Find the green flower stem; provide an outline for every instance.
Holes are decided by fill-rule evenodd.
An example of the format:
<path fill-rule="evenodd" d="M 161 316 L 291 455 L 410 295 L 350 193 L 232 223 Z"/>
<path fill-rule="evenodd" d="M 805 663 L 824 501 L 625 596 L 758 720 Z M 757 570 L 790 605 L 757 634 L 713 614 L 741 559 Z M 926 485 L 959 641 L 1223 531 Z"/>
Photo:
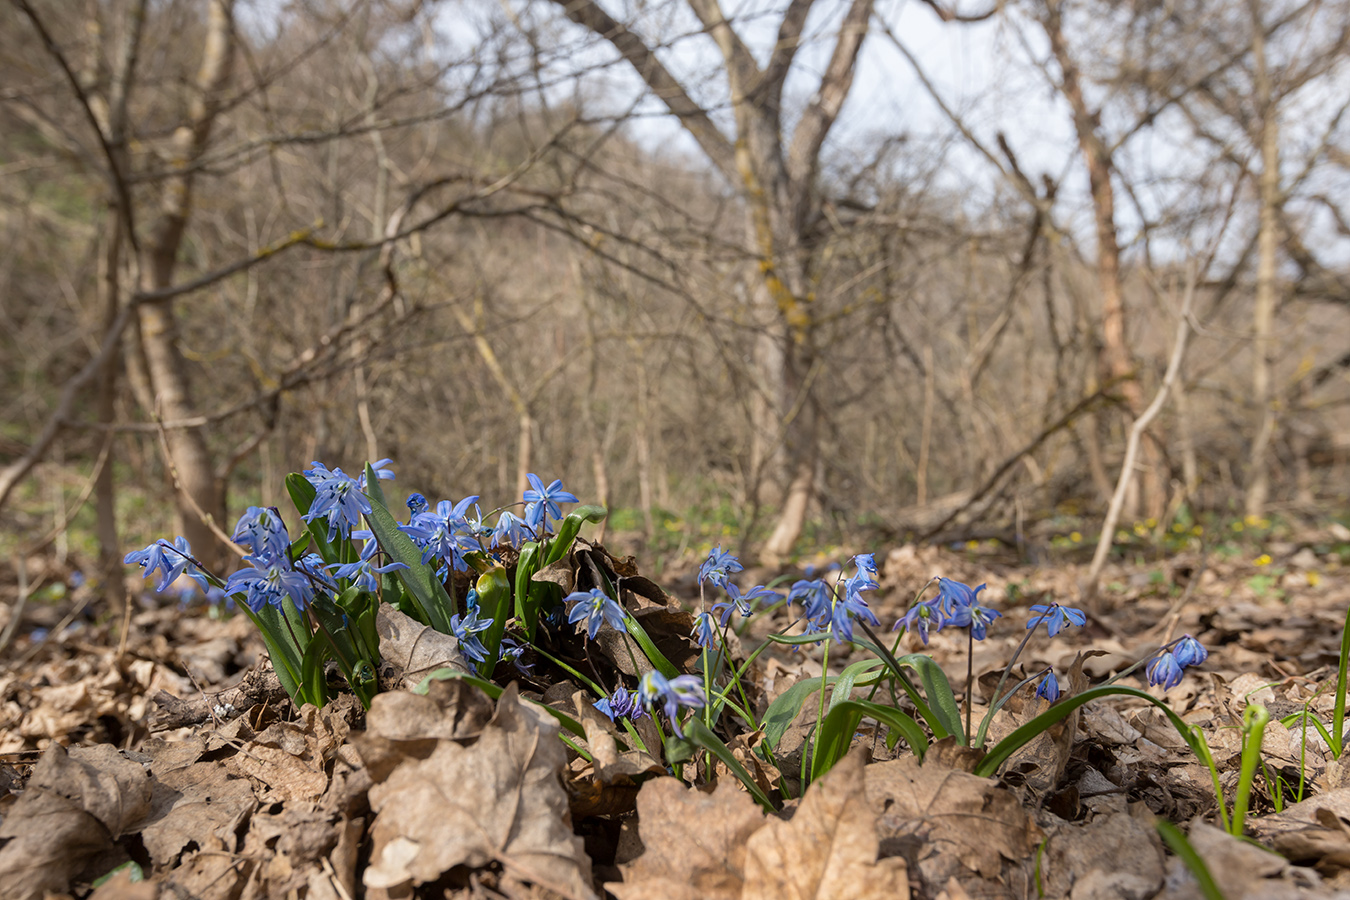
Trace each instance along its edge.
<path fill-rule="evenodd" d="M 1241 758 L 1240 774 L 1235 797 L 1230 832 L 1233 836 L 1242 837 L 1254 778 L 1260 759 L 1264 732 L 1270 717 L 1266 708 L 1258 703 L 1250 703 L 1245 709 L 1243 717 L 1243 744 Z"/>
<path fill-rule="evenodd" d="M 822 662 L 822 675 L 816 727 L 813 732 L 811 746 L 811 755 L 813 759 L 819 748 L 818 746 L 821 732 L 820 727 L 825 718 L 826 691 L 828 683 L 828 669 L 830 642 L 826 642 Z M 802 762 L 805 763 L 805 755 Z"/>
<path fill-rule="evenodd" d="M 1350 607 L 1348 607 L 1341 642 L 1331 731 L 1333 740 L 1331 746 L 1334 756 L 1339 759 L 1344 749 L 1344 721 L 1346 708 L 1348 659 L 1350 659 Z"/>

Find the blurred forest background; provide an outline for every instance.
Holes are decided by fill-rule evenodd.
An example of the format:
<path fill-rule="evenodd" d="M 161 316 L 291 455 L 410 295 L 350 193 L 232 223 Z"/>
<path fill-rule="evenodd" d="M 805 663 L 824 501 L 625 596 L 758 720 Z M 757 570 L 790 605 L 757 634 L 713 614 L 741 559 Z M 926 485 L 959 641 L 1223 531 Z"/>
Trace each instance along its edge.
<path fill-rule="evenodd" d="M 1157 527 L 1210 510 L 1237 517 L 1344 512 L 1350 476 L 1350 1 L 1250 0 L 567 0 L 0 0 L 0 551 L 12 558 L 56 550 L 121 584 L 121 555 L 157 536 L 185 533 L 204 560 L 226 558 L 201 514 L 228 528 L 247 504 L 286 505 L 281 479 L 316 459 L 354 472 L 364 459 L 393 458 L 398 491 L 509 504 L 532 471 L 614 511 L 610 524 L 640 548 L 668 553 L 717 541 L 772 561 L 843 540 L 867 543 L 1097 530 L 1115 488 L 1132 424 L 1157 396 L 1179 335 L 1190 333 L 1165 405 L 1140 444 L 1122 515 Z"/>

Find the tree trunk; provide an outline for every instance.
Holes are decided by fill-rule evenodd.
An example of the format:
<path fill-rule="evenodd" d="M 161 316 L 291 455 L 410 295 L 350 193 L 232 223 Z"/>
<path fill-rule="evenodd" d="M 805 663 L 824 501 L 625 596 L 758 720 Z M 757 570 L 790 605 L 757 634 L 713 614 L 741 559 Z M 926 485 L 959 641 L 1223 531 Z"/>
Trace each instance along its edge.
<path fill-rule="evenodd" d="M 148 238 L 141 247 L 141 289 L 148 294 L 172 286 L 176 261 L 191 210 L 194 175 L 192 167 L 206 149 L 224 90 L 230 81 L 235 45 L 232 0 L 212 0 L 208 12 L 207 34 L 188 121 L 177 128 L 171 141 L 170 168 L 180 173 L 165 180 L 160 212 Z M 165 434 L 168 462 L 176 474 L 179 527 L 202 562 L 209 567 L 219 564 L 222 549 L 211 526 L 222 527 L 225 515 L 225 488 L 212 467 L 212 458 L 202 428 L 168 428 Z M 170 421 L 188 418 L 196 414 L 185 360 L 181 352 L 172 298 L 142 302 L 138 310 L 141 343 L 155 408 L 149 411 L 160 419 Z"/>
<path fill-rule="evenodd" d="M 1259 0 L 1248 0 L 1252 23 L 1252 49 L 1254 60 L 1254 83 L 1259 117 L 1262 169 L 1259 180 L 1260 205 L 1253 350 L 1253 401 L 1256 409 L 1255 434 L 1249 457 L 1244 504 L 1245 515 L 1259 517 L 1264 515 L 1269 493 L 1269 448 L 1275 433 L 1277 412 L 1273 387 L 1274 344 L 1273 327 L 1276 305 L 1276 282 L 1279 242 L 1280 175 L 1279 170 L 1279 132 L 1265 47 L 1265 30 L 1261 18 Z"/>

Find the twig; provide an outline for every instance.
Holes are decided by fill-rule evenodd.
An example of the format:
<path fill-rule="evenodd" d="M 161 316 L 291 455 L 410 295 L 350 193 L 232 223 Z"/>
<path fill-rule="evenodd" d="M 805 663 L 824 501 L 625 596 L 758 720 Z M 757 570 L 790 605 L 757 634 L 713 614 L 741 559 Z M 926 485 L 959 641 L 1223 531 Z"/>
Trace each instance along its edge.
<path fill-rule="evenodd" d="M 980 488 L 963 504 L 918 538 L 919 543 L 928 541 L 991 492 L 1008 472 L 1024 457 L 1038 449 L 1041 444 L 1052 435 L 1066 427 L 1100 400 L 1107 396 L 1108 392 L 1119 384 L 1125 378 L 1115 378 L 1105 384 L 1097 391 L 1081 400 L 1055 422 L 1046 428 L 1026 445 L 1007 458 Z"/>
<path fill-rule="evenodd" d="M 11 617 L 0 636 L 0 654 L 4 651 L 12 639 L 22 617 L 23 612 L 30 595 L 24 555 L 21 551 L 14 555 L 14 566 L 16 571 L 18 583 L 18 595 L 11 611 Z"/>
<path fill-rule="evenodd" d="M 1132 425 L 1118 482 L 1100 533 L 1095 553 L 1084 583 L 1079 588 L 1084 601 L 1095 598 L 1101 570 L 1113 544 L 1114 534 L 1134 472 L 1135 460 L 1144 432 L 1161 411 L 1180 370 L 1191 326 L 1190 320 L 1198 274 L 1197 267 L 1192 265 L 1188 275 L 1172 353 L 1162 382 L 1152 402 Z"/>

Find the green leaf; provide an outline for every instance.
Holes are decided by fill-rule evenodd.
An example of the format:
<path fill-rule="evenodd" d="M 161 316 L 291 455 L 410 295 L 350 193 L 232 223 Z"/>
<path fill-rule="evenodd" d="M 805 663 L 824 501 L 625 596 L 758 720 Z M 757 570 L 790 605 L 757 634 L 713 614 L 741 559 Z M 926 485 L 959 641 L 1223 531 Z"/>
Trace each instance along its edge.
<path fill-rule="evenodd" d="M 884 661 L 879 659 L 861 660 L 845 668 L 839 676 L 831 694 L 827 714 L 841 703 L 850 699 L 851 692 L 855 686 L 867 686 L 875 683 L 879 680 L 874 670 L 884 665 Z"/>
<path fill-rule="evenodd" d="M 582 525 L 587 521 L 597 523 L 603 520 L 607 514 L 607 510 L 603 507 L 595 505 L 584 505 L 578 507 L 568 514 L 558 526 L 555 536 L 549 541 L 546 555 L 542 566 L 550 565 L 567 555 Z"/>
<path fill-rule="evenodd" d="M 767 813 L 776 812 L 772 803 L 750 774 L 724 743 L 699 720 L 696 713 L 684 727 L 685 735 L 688 740 L 711 753 L 731 770 Z"/>
<path fill-rule="evenodd" d="M 544 591 L 535 591 L 532 579 L 538 570 L 541 558 L 540 545 L 536 542 L 531 541 L 523 544 L 520 550 L 516 566 L 514 592 L 516 615 L 525 632 L 526 640 L 533 641 L 537 626 L 540 602 L 545 595 Z"/>
<path fill-rule="evenodd" d="M 676 678 L 681 672 L 662 654 L 633 615 L 625 609 L 625 623 L 629 633 L 636 641 L 649 661 L 660 673 L 668 678 Z"/>
<path fill-rule="evenodd" d="M 1195 743 L 1198 739 L 1189 726 L 1165 703 L 1142 690 L 1124 685 L 1107 684 L 1091 688 L 1070 698 L 1059 701 L 1048 710 L 1019 727 L 992 748 L 987 756 L 976 765 L 973 773 L 982 777 L 992 777 L 1014 752 L 1083 705 L 1101 697 L 1116 695 L 1130 696 L 1151 703 L 1160 709 L 1201 761 L 1208 755 L 1208 748 L 1198 748 Z"/>
<path fill-rule="evenodd" d="M 461 680 L 478 688 L 495 701 L 505 689 L 494 683 L 458 670 L 447 668 L 442 668 L 433 671 L 421 680 L 411 691 L 424 695 L 428 692 L 431 682 L 454 679 Z M 579 721 L 567 714 L 551 707 L 523 697 L 520 699 L 534 704 L 557 720 L 564 729 L 584 739 L 585 730 Z"/>
<path fill-rule="evenodd" d="M 862 700 L 845 700 L 833 705 L 817 733 L 812 761 L 812 782 L 825 774 L 847 754 L 858 726 L 864 716 L 876 719 L 902 735 L 921 762 L 928 746 L 926 733 L 917 721 L 903 712 L 884 705 Z"/>
<path fill-rule="evenodd" d="M 492 625 L 483 633 L 482 642 L 487 652 L 487 659 L 482 665 L 482 675 L 485 680 L 491 680 L 498 656 L 507 621 L 514 612 L 511 595 L 511 586 L 504 567 L 496 565 L 480 576 L 477 582 L 479 609 L 493 620 Z"/>
<path fill-rule="evenodd" d="M 93 881 L 91 885 L 92 888 L 99 888 L 113 878 L 119 873 L 125 871 L 129 873 L 128 880 L 132 883 L 140 883 L 145 881 L 144 871 L 141 866 L 132 859 L 115 867 Z"/>
<path fill-rule="evenodd" d="M 322 518 L 303 523 L 315 551 L 324 559 L 325 563 L 332 564 L 339 561 L 339 550 L 332 545 L 326 521 Z M 301 473 L 290 473 L 285 480 L 285 486 L 295 507 L 302 517 L 307 514 L 317 495 L 316 489 Z"/>
<path fill-rule="evenodd" d="M 327 687 L 325 669 L 325 664 L 331 653 L 331 646 L 326 640 L 313 640 L 306 650 L 302 662 L 301 671 L 302 679 L 302 701 L 320 707 L 327 701 Z"/>
<path fill-rule="evenodd" d="M 915 653 L 902 657 L 897 661 L 902 665 L 909 666 L 919 674 L 928 701 L 947 732 L 956 736 L 961 744 L 966 744 L 967 740 L 962 723 L 960 711 L 949 682 L 943 669 L 928 655 Z"/>
<path fill-rule="evenodd" d="M 815 644 L 831 639 L 831 632 L 822 632 L 798 635 L 786 635 L 770 634 L 766 638 L 772 642 L 787 645 L 794 645 Z"/>
<path fill-rule="evenodd" d="M 408 536 L 398 529 L 398 524 L 382 503 L 372 501 L 372 511 L 366 519 L 380 546 L 391 559 L 405 564 L 409 568 L 396 570 L 398 578 L 412 596 L 420 616 L 414 616 L 443 634 L 451 634 L 450 618 L 454 613 L 453 603 L 431 567 L 421 562 L 422 553 Z M 377 481 L 373 472 L 367 464 L 367 484 Z"/>
<path fill-rule="evenodd" d="M 234 597 L 238 606 L 251 620 L 262 636 L 275 672 L 282 687 L 297 706 L 301 705 L 299 698 L 301 680 L 301 667 L 303 651 L 296 644 L 286 626 L 285 620 L 280 612 L 269 605 L 255 613 L 245 602 L 243 593 L 235 593 Z"/>
<path fill-rule="evenodd" d="M 822 678 L 816 677 L 799 681 L 773 701 L 767 709 L 761 724 L 766 740 L 770 747 L 776 750 L 786 730 L 796 718 L 807 699 L 819 691 Z M 837 682 L 837 676 L 831 676 L 829 683 Z"/>

